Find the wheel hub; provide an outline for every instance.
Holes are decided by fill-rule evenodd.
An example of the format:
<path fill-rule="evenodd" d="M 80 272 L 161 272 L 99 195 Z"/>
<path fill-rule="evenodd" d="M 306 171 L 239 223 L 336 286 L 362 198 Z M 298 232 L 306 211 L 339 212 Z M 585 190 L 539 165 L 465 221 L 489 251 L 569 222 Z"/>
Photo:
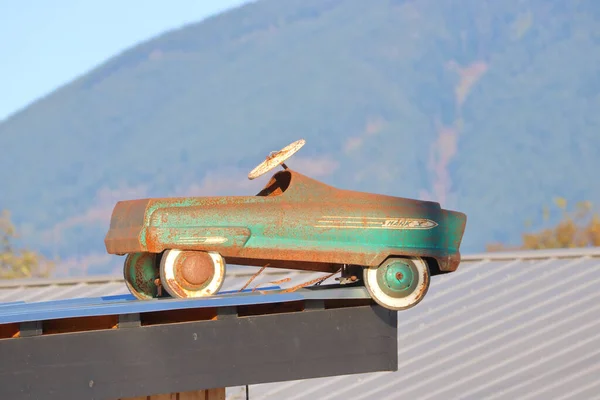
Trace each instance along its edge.
<path fill-rule="evenodd" d="M 418 281 L 418 275 L 416 269 L 409 261 L 397 260 L 382 268 L 378 268 L 377 279 L 381 290 L 387 294 L 394 297 L 404 297 L 413 292 L 417 285 Z"/>
<path fill-rule="evenodd" d="M 191 290 L 200 288 L 208 283 L 215 273 L 213 261 L 209 254 L 204 252 L 197 252 L 189 251 L 187 252 L 182 252 L 177 258 L 175 262 L 175 276 L 178 283 L 183 287 Z"/>
<path fill-rule="evenodd" d="M 170 249 L 165 251 L 161 259 L 160 268 L 160 277 L 162 285 L 170 296 L 178 298 L 197 298 L 217 294 L 223 283 L 225 275 L 225 260 L 217 252 L 192 251 L 186 250 Z"/>

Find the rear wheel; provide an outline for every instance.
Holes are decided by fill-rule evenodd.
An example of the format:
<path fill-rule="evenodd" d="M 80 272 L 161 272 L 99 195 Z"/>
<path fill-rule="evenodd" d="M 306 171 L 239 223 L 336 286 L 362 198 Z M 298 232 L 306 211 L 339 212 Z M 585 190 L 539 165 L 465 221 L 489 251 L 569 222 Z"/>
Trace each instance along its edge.
<path fill-rule="evenodd" d="M 173 249 L 165 251 L 161 260 L 160 267 L 160 276 L 161 284 L 172 297 L 183 298 L 195 298 L 209 296 L 217 293 L 220 289 L 223 283 L 225 275 L 225 262 L 219 253 L 214 252 L 194 251 L 185 251 Z"/>
<path fill-rule="evenodd" d="M 157 255 L 152 253 L 133 253 L 127 255 L 124 264 L 124 268 L 123 272 L 126 285 L 131 294 L 138 299 L 142 300 L 146 300 L 158 297 L 158 289 L 154 281 L 159 277 L 159 272 L 157 260 Z"/>
<path fill-rule="evenodd" d="M 379 266 L 365 268 L 363 274 L 366 288 L 374 300 L 383 307 L 393 310 L 405 310 L 413 307 L 421 301 L 428 291 L 430 280 L 430 274 L 428 266 L 425 260 L 419 257 L 390 257 Z"/>

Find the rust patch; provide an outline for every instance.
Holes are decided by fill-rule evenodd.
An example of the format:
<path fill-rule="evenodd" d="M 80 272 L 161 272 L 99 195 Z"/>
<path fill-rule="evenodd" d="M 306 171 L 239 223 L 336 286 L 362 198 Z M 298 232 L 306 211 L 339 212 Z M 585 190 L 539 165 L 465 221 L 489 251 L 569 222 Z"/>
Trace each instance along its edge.
<path fill-rule="evenodd" d="M 175 261 L 174 269 L 175 277 L 178 283 L 183 287 L 190 290 L 194 290 L 202 288 L 214 276 L 215 268 L 212 258 L 208 253 L 195 251 L 184 251 L 186 252 L 181 252 Z"/>
<path fill-rule="evenodd" d="M 222 254 L 227 264 L 241 265 L 259 267 L 260 267 L 268 263 L 270 268 L 286 269 L 291 269 L 329 273 L 339 268 L 339 265 L 334 263 L 298 261 L 282 259 L 277 251 L 269 252 L 269 250 L 264 251 L 260 250 L 260 256 L 258 256 L 258 251 L 249 250 L 245 250 L 244 253 L 247 257 L 227 257 L 226 255 Z M 302 253 L 305 257 L 310 257 L 310 251 L 303 250 Z M 256 253 L 257 257 L 253 257 Z M 273 258 L 270 257 L 272 253 Z"/>
<path fill-rule="evenodd" d="M 146 271 L 144 264 L 148 262 L 149 259 L 158 273 L 157 260 L 157 255 L 150 253 L 144 253 L 137 258 L 134 266 L 135 284 L 139 290 L 143 293 L 152 293 L 155 285 L 153 281 L 148 281 L 144 275 Z M 128 266 L 125 267 L 129 270 Z"/>
<path fill-rule="evenodd" d="M 188 297 L 184 291 L 182 291 L 180 287 L 178 282 L 174 279 L 168 279 L 169 287 L 169 288 L 177 293 L 178 297 L 182 298 L 186 298 Z"/>
<path fill-rule="evenodd" d="M 340 270 L 322 277 L 316 278 L 304 283 L 296 285 L 296 286 L 283 290 L 283 293 L 288 293 L 293 292 L 299 289 L 313 284 L 317 284 L 333 276 L 338 273 L 341 269 L 340 267 Z"/>
<path fill-rule="evenodd" d="M 240 292 L 241 292 L 248 287 L 251 282 L 261 273 L 265 270 L 264 269 L 268 267 L 270 265 L 268 264 L 267 264 L 262 267 L 261 267 L 259 271 L 258 271 L 254 274 L 253 275 L 239 291 Z"/>
<path fill-rule="evenodd" d="M 157 295 L 158 297 L 162 297 L 163 295 L 163 287 L 159 277 L 154 280 L 154 283 L 157 289 Z"/>
<path fill-rule="evenodd" d="M 291 281 L 291 278 L 287 277 L 282 279 L 268 282 L 267 283 L 271 284 L 276 285 L 287 282 Z M 259 286 L 263 284 L 264 283 L 259 283 L 253 288 L 252 292 L 255 292 L 258 288 Z M 266 292 L 260 291 L 258 291 L 264 294 Z"/>
<path fill-rule="evenodd" d="M 106 249 L 109 254 L 123 254 L 142 251 L 139 241 L 139 234 L 141 226 L 147 207 L 150 202 L 149 198 L 136 200 L 119 201 L 115 206 L 112 212 L 110 224 L 110 228 L 105 238 L 105 245 Z"/>

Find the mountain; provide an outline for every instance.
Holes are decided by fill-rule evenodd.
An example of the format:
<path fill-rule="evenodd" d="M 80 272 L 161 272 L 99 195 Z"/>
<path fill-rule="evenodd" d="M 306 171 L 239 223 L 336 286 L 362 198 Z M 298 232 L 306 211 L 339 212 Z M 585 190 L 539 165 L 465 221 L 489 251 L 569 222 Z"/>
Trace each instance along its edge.
<path fill-rule="evenodd" d="M 261 0 L 150 39 L 118 55 L 0 123 L 0 183 L 0 208 L 9 208 L 28 245 L 65 260 L 60 273 L 102 273 L 119 267 L 120 260 L 104 254 L 103 239 L 112 207 L 120 199 L 156 196 L 254 194 L 263 182 L 248 181 L 245 175 L 269 153 L 303 137 L 308 144 L 288 162 L 290 166 L 329 184 L 350 189 L 441 201 L 442 206 L 467 212 L 469 218 L 463 252 L 482 251 L 489 242 L 518 243 L 525 219 L 541 216 L 541 207 L 560 195 L 571 201 L 600 199 L 600 185 L 594 185 L 600 166 L 600 72 L 600 9 L 594 1 L 522 0 L 412 0 Z"/>

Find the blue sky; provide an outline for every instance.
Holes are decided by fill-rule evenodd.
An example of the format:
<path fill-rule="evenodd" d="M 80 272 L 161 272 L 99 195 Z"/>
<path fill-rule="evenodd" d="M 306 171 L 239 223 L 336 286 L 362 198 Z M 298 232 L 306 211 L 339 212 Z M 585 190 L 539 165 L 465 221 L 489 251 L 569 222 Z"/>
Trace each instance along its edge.
<path fill-rule="evenodd" d="M 80 0 L 0 0 L 0 121 L 85 72 L 117 53 L 133 45 L 170 29 L 201 20 L 211 15 L 248 2 L 249 0 L 105 0 L 100 1 Z"/>

